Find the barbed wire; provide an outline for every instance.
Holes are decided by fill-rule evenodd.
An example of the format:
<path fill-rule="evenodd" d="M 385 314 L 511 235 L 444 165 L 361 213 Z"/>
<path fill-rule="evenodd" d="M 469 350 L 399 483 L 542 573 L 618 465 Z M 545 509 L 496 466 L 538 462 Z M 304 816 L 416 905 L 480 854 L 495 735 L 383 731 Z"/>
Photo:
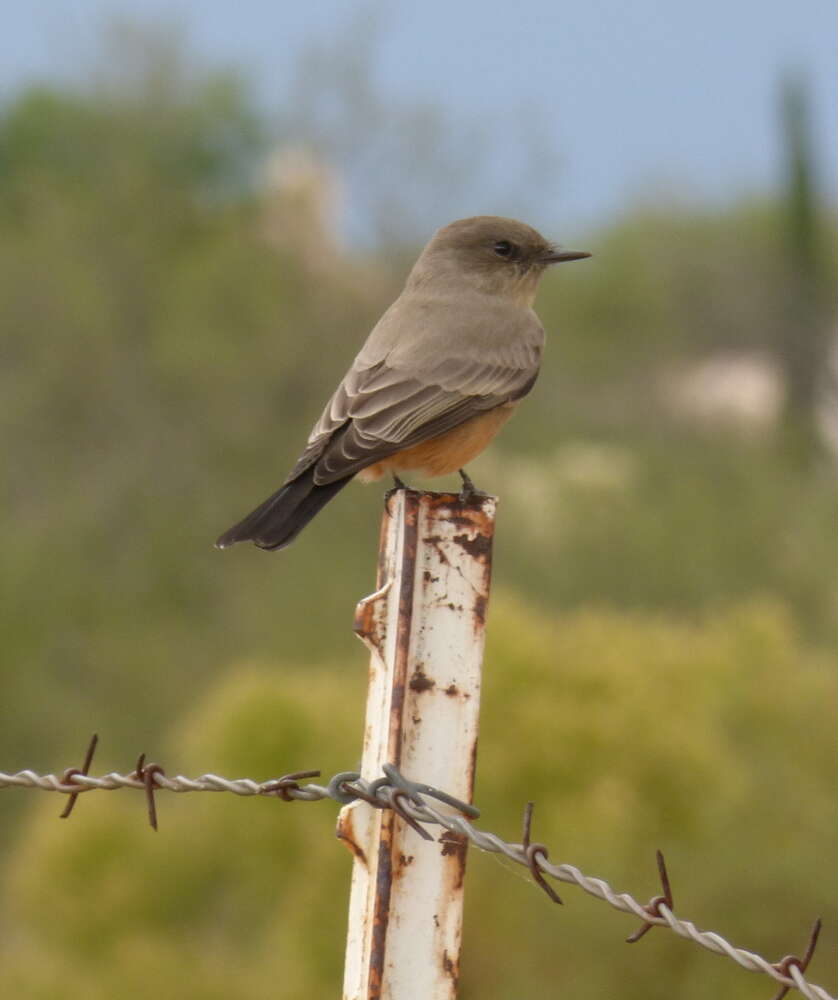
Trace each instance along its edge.
<path fill-rule="evenodd" d="M 507 841 L 497 835 L 475 827 L 471 821 L 479 817 L 479 809 L 429 785 L 406 779 L 393 765 L 383 765 L 384 776 L 368 782 L 356 771 L 337 772 L 326 785 L 299 781 L 320 776 L 319 770 L 296 771 L 261 783 L 249 778 L 228 779 L 211 773 L 195 778 L 167 776 L 161 765 L 146 762 L 143 754 L 129 774 L 110 772 L 98 778 L 88 774 L 98 738 L 94 735 L 81 768 L 67 768 L 60 777 L 54 774 L 43 775 L 28 769 L 12 774 L 0 772 L 0 788 L 25 788 L 65 794 L 70 797 L 60 817 L 68 818 L 79 795 L 95 790 L 112 791 L 126 789 L 145 791 L 150 825 L 157 830 L 155 792 L 226 792 L 241 796 L 268 796 L 287 801 L 316 801 L 329 798 L 343 805 L 361 799 L 375 808 L 392 809 L 426 840 L 434 839 L 423 825 L 432 824 L 463 837 L 483 851 L 498 853 L 529 870 L 536 882 L 556 904 L 563 902 L 544 876 L 576 886 L 619 911 L 635 916 L 643 922 L 640 928 L 626 939 L 630 944 L 637 941 L 654 926 L 663 927 L 713 953 L 727 957 L 746 970 L 767 975 L 781 986 L 773 1000 L 780 1000 L 793 987 L 809 1000 L 837 1000 L 825 989 L 810 982 L 803 976 L 815 950 L 821 926 L 820 920 L 815 921 L 803 958 L 790 954 L 774 964 L 755 953 L 733 945 L 716 932 L 699 930 L 693 922 L 675 916 L 671 885 L 662 853 L 656 852 L 662 892 L 643 905 L 626 892 L 616 892 L 606 880 L 586 875 L 575 865 L 551 863 L 546 845 L 529 840 L 534 803 L 526 804 L 521 843 Z M 458 812 L 443 812 L 427 801 L 427 797 Z"/>

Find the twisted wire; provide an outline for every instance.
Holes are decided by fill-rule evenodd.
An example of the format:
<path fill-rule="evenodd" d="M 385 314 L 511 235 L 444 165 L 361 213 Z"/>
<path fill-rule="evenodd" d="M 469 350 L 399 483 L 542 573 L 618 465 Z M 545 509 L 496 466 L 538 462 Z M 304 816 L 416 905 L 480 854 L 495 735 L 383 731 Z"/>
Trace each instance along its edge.
<path fill-rule="evenodd" d="M 229 779 L 209 772 L 193 779 L 181 775 L 170 777 L 156 769 L 144 777 L 141 768 L 127 775 L 113 772 L 97 777 L 74 771 L 61 777 L 52 774 L 42 775 L 29 769 L 12 774 L 0 772 L 0 788 L 26 788 L 76 795 L 95 790 L 164 790 L 177 793 L 198 792 L 227 792 L 241 796 L 275 796 L 285 800 L 316 801 L 328 798 L 344 804 L 360 799 L 394 810 L 418 824 L 433 824 L 462 837 L 481 850 L 500 854 L 531 871 L 535 865 L 542 874 L 572 885 L 647 924 L 661 926 L 715 954 L 725 956 L 744 969 L 769 976 L 783 987 L 796 989 L 808 1000 L 838 1000 L 823 988 L 808 981 L 803 974 L 804 965 L 795 957 L 775 964 L 750 951 L 736 947 L 716 932 L 700 930 L 693 922 L 677 917 L 667 903 L 658 901 L 654 907 L 639 902 L 628 893 L 615 891 L 607 881 L 585 874 L 573 864 L 549 862 L 545 848 L 534 852 L 532 847 L 504 840 L 494 833 L 477 828 L 466 815 L 442 811 L 425 800 L 428 795 L 475 818 L 479 811 L 429 786 L 406 780 L 392 765 L 384 765 L 385 777 L 368 782 L 356 772 L 339 772 L 325 785 L 309 782 L 300 786 L 297 778 L 319 772 L 303 772 L 261 782 L 248 778 Z"/>

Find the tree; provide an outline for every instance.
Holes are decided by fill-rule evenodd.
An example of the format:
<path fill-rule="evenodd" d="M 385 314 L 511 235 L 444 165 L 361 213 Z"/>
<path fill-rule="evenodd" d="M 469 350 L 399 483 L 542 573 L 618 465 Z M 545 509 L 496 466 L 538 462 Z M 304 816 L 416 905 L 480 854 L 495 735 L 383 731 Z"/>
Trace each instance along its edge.
<path fill-rule="evenodd" d="M 785 438 L 791 453 L 804 462 L 810 462 L 821 448 L 817 412 L 828 368 L 830 343 L 825 300 L 826 266 L 814 147 L 811 131 L 811 100 L 806 80 L 800 76 L 788 76 L 781 84 L 780 107 L 785 164 L 784 221 L 784 240 L 788 258 L 785 321 L 780 328 L 777 355 L 785 376 L 786 398 L 784 414 Z"/>

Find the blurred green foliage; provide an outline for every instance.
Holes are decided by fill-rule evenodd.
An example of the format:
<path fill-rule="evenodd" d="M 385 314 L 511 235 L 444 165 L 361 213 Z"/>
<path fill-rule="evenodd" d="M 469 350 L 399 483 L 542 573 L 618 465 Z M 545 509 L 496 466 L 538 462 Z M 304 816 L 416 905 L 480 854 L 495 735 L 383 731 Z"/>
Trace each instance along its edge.
<path fill-rule="evenodd" d="M 256 182 L 271 130 L 233 74 L 184 73 L 175 51 L 161 53 L 144 72 L 123 72 L 90 88 L 33 88 L 5 102 L 0 115 L 0 508 L 7 528 L 0 571 L 0 767 L 51 770 L 77 762 L 93 728 L 104 738 L 97 768 L 130 769 L 140 748 L 178 772 L 262 776 L 315 765 L 330 773 L 354 765 L 360 751 L 366 656 L 349 635 L 352 606 L 372 585 L 380 494 L 351 486 L 287 553 L 214 552 L 211 539 L 280 481 L 335 382 L 405 275 L 404 241 L 368 252 L 317 243 L 281 190 Z M 504 593 L 492 606 L 478 791 L 486 826 L 515 839 L 524 801 L 537 800 L 536 833 L 560 856 L 639 894 L 654 891 L 654 846 L 667 850 L 682 912 L 771 957 L 797 949 L 814 914 L 835 922 L 835 655 L 838 650 L 838 495 L 833 464 L 802 471 L 768 430 L 747 434 L 673 415 L 657 390 L 668 374 L 719 350 L 774 350 L 788 323 L 789 268 L 781 205 L 764 199 L 710 212 L 675 205 L 640 208 L 589 240 L 596 259 L 547 278 L 539 306 L 549 337 L 544 372 L 532 396 L 473 474 L 501 497 L 495 578 Z M 70 824 L 56 822 L 61 803 L 9 791 L 0 803 L 0 993 L 22 997 L 194 997 L 335 995 L 339 987 L 350 858 L 333 840 L 334 809 L 206 796 L 162 800 L 163 831 L 150 835 L 136 796 L 84 796 Z M 463 997 L 549 996 L 558 980 L 572 996 L 764 996 L 765 984 L 660 933 L 625 949 L 626 920 L 569 891 L 566 911 L 556 911 L 520 873 L 473 851 L 470 863 Z M 834 217 L 822 217 L 822 302 L 834 306 L 838 284 Z M 824 948 L 814 978 L 836 983 L 838 967 Z"/>
<path fill-rule="evenodd" d="M 536 800 L 534 834 L 559 856 L 642 896 L 655 890 L 653 846 L 665 846 L 681 913 L 771 957 L 796 947 L 815 911 L 832 927 L 838 918 L 832 857 L 838 813 L 830 771 L 838 681 L 829 659 L 806 648 L 782 604 L 755 600 L 689 625 L 618 611 L 584 610 L 547 619 L 507 593 L 494 601 L 486 671 L 477 795 L 485 828 L 517 840 L 523 801 Z M 145 827 L 141 797 L 123 793 L 82 797 L 69 826 L 56 821 L 57 800 L 38 800 L 10 851 L 2 886 L 5 910 L 0 948 L 0 988 L 8 996 L 136 997 L 323 996 L 339 994 L 350 856 L 334 839 L 335 805 L 235 799 L 229 796 L 158 796 L 162 830 L 156 837 Z M 470 856 L 462 998 L 544 996 L 559 981 L 577 997 L 634 997 L 764 996 L 766 983 L 660 932 L 633 950 L 620 943 L 634 924 L 566 886 L 564 910 L 556 908 L 512 864 L 473 851 Z M 164 755 L 187 773 L 268 776 L 283 768 L 321 766 L 328 775 L 354 762 L 362 727 L 365 673 L 333 664 L 316 673 L 289 661 L 236 664 L 197 698 L 163 743 Z M 836 980 L 836 950 L 824 949 L 817 962 L 817 981 Z"/>

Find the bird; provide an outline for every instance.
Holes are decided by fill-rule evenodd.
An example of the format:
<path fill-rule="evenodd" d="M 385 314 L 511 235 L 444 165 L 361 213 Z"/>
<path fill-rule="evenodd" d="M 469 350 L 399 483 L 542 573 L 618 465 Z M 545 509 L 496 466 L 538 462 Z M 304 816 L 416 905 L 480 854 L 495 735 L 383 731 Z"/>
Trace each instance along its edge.
<path fill-rule="evenodd" d="M 399 296 L 380 318 L 315 424 L 302 453 L 280 488 L 219 537 L 215 544 L 222 549 L 246 540 L 265 550 L 281 550 L 291 543 L 305 526 L 354 476 L 367 483 L 391 475 L 396 489 L 405 487 L 399 473 L 415 472 L 431 477 L 460 472 L 464 500 L 480 494 L 464 468 L 487 446 L 533 386 L 538 375 L 546 335 L 533 307 L 538 281 L 549 265 L 591 257 L 589 252 L 561 249 L 524 222 L 496 216 L 478 216 L 455 221 L 437 230 L 416 261 Z"/>

